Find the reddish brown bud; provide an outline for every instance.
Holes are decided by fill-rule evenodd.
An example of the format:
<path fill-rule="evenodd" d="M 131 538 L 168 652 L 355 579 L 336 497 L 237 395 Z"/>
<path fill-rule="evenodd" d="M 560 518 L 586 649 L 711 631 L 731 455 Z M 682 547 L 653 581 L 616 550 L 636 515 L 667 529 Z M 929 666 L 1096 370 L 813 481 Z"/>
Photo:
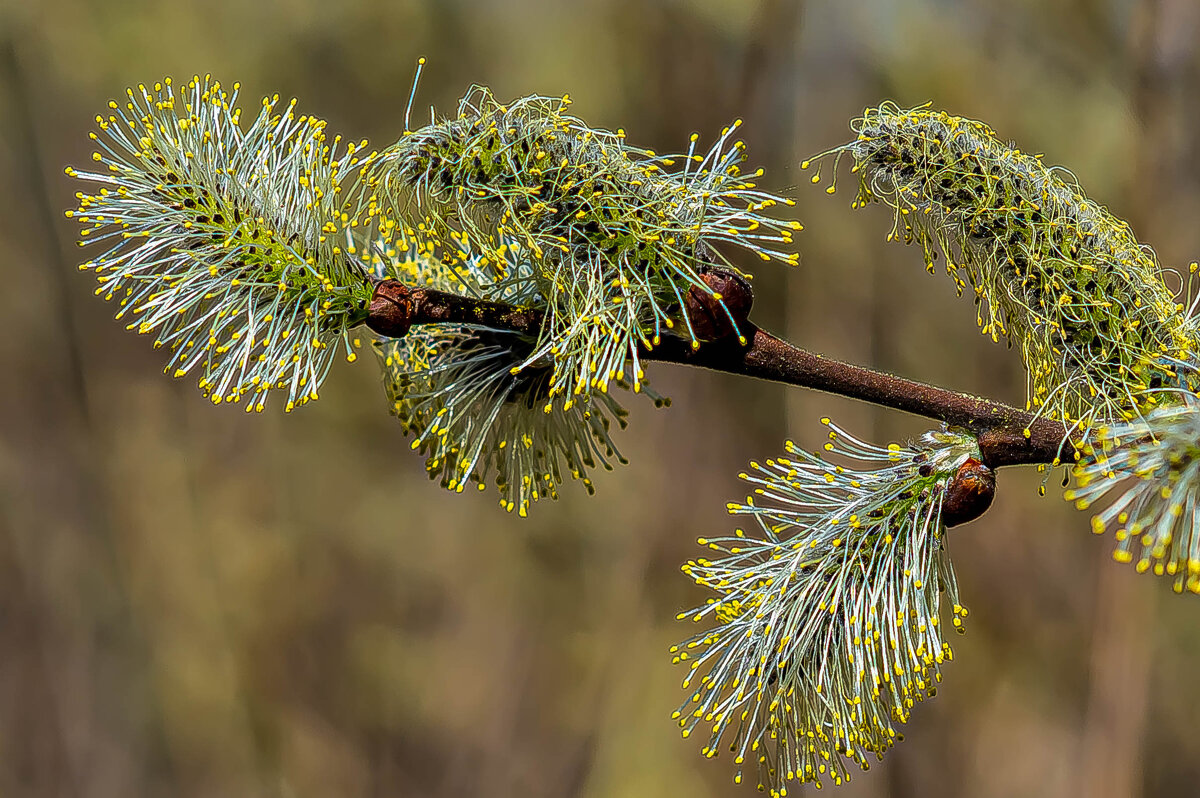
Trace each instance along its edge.
<path fill-rule="evenodd" d="M 970 458 L 961 465 L 947 487 L 942 510 L 942 520 L 948 528 L 974 520 L 983 514 L 990 506 L 993 500 L 995 491 L 995 471 L 974 458 Z"/>
<path fill-rule="evenodd" d="M 409 330 L 414 309 L 412 291 L 399 281 L 388 279 L 377 284 L 368 309 L 369 314 L 366 323 L 369 328 L 380 335 L 397 338 L 405 336 Z"/>
<path fill-rule="evenodd" d="M 697 339 L 704 341 L 714 341 L 736 333 L 735 324 L 739 329 L 746 324 L 753 301 L 753 293 L 749 281 L 742 274 L 729 270 L 710 267 L 701 272 L 700 278 L 710 290 L 706 291 L 697 286 L 690 288 L 685 298 L 684 311 Z"/>

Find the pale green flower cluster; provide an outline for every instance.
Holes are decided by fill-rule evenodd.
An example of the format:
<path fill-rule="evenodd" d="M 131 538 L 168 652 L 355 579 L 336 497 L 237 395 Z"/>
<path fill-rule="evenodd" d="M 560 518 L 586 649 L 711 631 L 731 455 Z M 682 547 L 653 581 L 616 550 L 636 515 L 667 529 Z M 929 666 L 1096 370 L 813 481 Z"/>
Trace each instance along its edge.
<path fill-rule="evenodd" d="M 1116 547 L 1112 555 L 1117 562 L 1134 563 L 1138 571 L 1173 577 L 1175 592 L 1200 593 L 1200 497 L 1200 399 L 1190 393 L 1179 394 L 1178 403 L 1161 406 L 1136 419 L 1100 427 L 1083 460 L 1075 469 L 1076 486 L 1064 495 L 1083 511 L 1107 496 L 1114 495 L 1112 502 L 1092 518 L 1092 530 L 1098 534 L 1115 527 Z"/>
<path fill-rule="evenodd" d="M 551 360 L 530 359 L 538 339 L 518 333 L 476 326 L 421 325 L 401 339 L 378 339 L 374 345 L 383 367 L 385 385 L 393 412 L 414 438 L 412 447 L 427 455 L 427 471 L 449 489 L 461 492 L 473 481 L 483 490 L 489 473 L 494 474 L 503 507 L 524 516 L 532 502 L 545 497 L 557 498 L 557 486 L 567 478 L 578 479 L 592 492 L 588 471 L 598 467 L 611 470 L 613 462 L 624 462 L 610 436 L 614 426 L 624 428 L 627 413 L 610 392 L 590 394 L 565 399 L 551 395 Z M 463 295 L 484 297 L 527 307 L 541 307 L 543 302 L 526 276 L 532 268 L 519 246 L 504 245 L 491 257 L 461 251 L 451 264 L 430 256 L 425 245 L 402 240 L 381 245 L 374 258 L 377 275 Z M 506 264 L 504 287 L 497 287 L 491 264 L 499 260 Z M 668 402 L 647 390 L 660 406 Z"/>
<path fill-rule="evenodd" d="M 818 158 L 850 156 L 861 179 L 856 207 L 879 200 L 895 209 L 895 222 L 889 238 L 921 245 L 930 272 L 941 255 L 960 290 L 973 290 L 983 332 L 995 338 L 1010 336 L 1021 348 L 1029 375 L 1028 402 L 1036 411 L 1077 426 L 1086 437 L 1090 425 L 1136 416 L 1147 393 L 1179 383 L 1168 363 L 1197 351 L 1198 329 L 1164 283 L 1153 250 L 1137 241 L 1127 224 L 1087 197 L 1067 172 L 1046 167 L 1038 156 L 1027 154 L 998 139 L 986 124 L 925 107 L 908 110 L 884 103 L 851 124 L 858 137 Z"/>
<path fill-rule="evenodd" d="M 322 120 L 294 114 L 295 100 L 277 111 L 278 97 L 265 99 L 255 121 L 243 131 L 237 104 L 238 84 L 229 91 L 208 77 L 195 77 L 178 90 L 169 80 L 128 91 L 125 103 L 109 102 L 109 114 L 97 116 L 95 172 L 67 168 L 67 174 L 100 185 L 93 195 L 80 193 L 78 210 L 68 213 L 83 225 L 81 244 L 104 244 L 108 249 L 79 267 L 97 274 L 98 293 L 121 305 L 117 318 L 133 317 L 128 329 L 155 336 L 155 346 L 169 349 L 168 374 L 198 374 L 200 387 L 215 403 L 245 401 L 247 410 L 261 410 L 273 389 L 286 393 L 288 410 L 313 398 L 339 350 L 353 359 L 348 329 L 364 320 L 372 288 L 349 229 L 359 213 L 342 188 L 365 143 L 348 145 L 339 155 L 339 138 L 328 141 Z"/>
<path fill-rule="evenodd" d="M 753 486 L 753 495 L 728 507 L 732 514 L 753 516 L 758 528 L 700 542 L 716 554 L 688 562 L 682 570 L 716 595 L 679 618 L 710 623 L 710 628 L 673 649 L 675 660 L 690 669 L 683 686 L 692 693 L 675 715 L 686 737 L 697 731 L 708 737 L 703 753 L 714 757 L 726 745 L 739 769 L 751 762 L 761 786 L 773 795 L 786 795 L 788 781 L 840 784 L 849 778 L 847 761 L 866 768 L 897 741 L 896 723 L 905 723 L 914 704 L 934 694 L 942 663 L 952 655 L 943 635 L 943 607 L 948 604 L 953 628 L 960 628 L 967 611 L 959 603 L 953 570 L 944 544 L 943 501 L 958 468 L 979 455 L 974 438 L 960 433 L 932 432 L 913 446 L 880 448 L 858 440 L 825 420 L 831 429 L 824 453 L 810 453 L 788 442 L 787 456 L 769 460 L 741 476 Z"/>
<path fill-rule="evenodd" d="M 639 352 L 655 347 L 664 332 L 683 322 L 681 333 L 700 343 L 680 309 L 689 290 L 712 291 L 699 277 L 703 263 L 727 263 L 715 244 L 734 244 L 767 260 L 795 263 L 799 255 L 789 251 L 796 223 L 777 220 L 769 210 L 793 202 L 757 188 L 758 173 L 743 175 L 744 145 L 732 138 L 741 121 L 729 126 L 706 154 L 696 154 L 696 135 L 685 155 L 663 156 L 626 144 L 624 133 L 599 130 L 566 113 L 568 98 L 527 97 L 501 104 L 488 89 L 474 88 L 461 102 L 456 116 L 408 133 L 380 154 L 367 173 L 383 214 L 409 212 L 414 204 L 428 216 L 432 232 L 487 249 L 502 242 L 520 248 L 531 269 L 527 275 L 548 312 L 545 329 L 528 360 L 552 360 L 550 392 L 557 396 L 578 396 L 605 391 L 610 382 L 627 382 L 639 391 L 644 377 Z"/>

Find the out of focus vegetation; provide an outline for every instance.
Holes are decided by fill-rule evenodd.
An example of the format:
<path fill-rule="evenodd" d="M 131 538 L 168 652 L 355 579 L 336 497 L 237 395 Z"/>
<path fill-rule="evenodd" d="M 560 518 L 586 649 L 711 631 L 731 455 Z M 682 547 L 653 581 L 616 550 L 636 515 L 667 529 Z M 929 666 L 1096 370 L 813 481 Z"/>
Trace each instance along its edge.
<path fill-rule="evenodd" d="M 821 414 L 879 442 L 921 432 L 920 421 L 829 397 L 660 365 L 648 376 L 676 402 L 665 412 L 634 402 L 631 431 L 618 439 L 632 465 L 597 477 L 598 498 L 573 485 L 522 520 L 499 511 L 492 492 L 454 497 L 430 482 L 388 413 L 371 359 L 337 366 L 319 401 L 290 416 L 212 407 L 190 383 L 165 378 L 147 339 L 127 334 L 76 268 L 71 185 L 61 167 L 87 161 L 93 116 L 130 84 L 199 72 L 242 83 L 245 97 L 278 92 L 349 136 L 384 144 L 399 134 L 416 56 L 430 58 L 417 103 L 448 110 L 473 81 L 491 85 L 499 96 L 571 93 L 578 115 L 662 152 L 683 148 L 694 129 L 707 141 L 742 116 L 752 161 L 768 168 L 763 183 L 797 198 L 802 266 L 758 266 L 756 320 L 812 349 L 1015 403 L 1025 394 L 1018 357 L 977 334 L 973 308 L 943 279 L 925 275 L 919 252 L 886 243 L 887 211 L 850 212 L 851 190 L 828 198 L 797 166 L 801 158 L 848 138 L 848 119 L 885 97 L 983 119 L 1024 148 L 1071 168 L 1089 193 L 1129 220 L 1168 265 L 1200 256 L 1200 8 L 1187 0 L 806 3 L 795 1 L 306 0 L 181 2 L 0 0 L 0 660 L 0 796 L 559 796 L 750 795 L 753 787 L 731 785 L 729 762 L 704 760 L 668 718 L 682 694 L 666 648 L 691 631 L 671 618 L 701 595 L 677 570 L 700 536 L 729 529 L 723 500 L 742 495 L 735 475 L 748 458 L 776 454 L 787 435 L 814 445 Z M 1200 603 L 1108 561 L 1111 541 L 1089 535 L 1088 518 L 1054 496 L 1038 499 L 1036 472 L 1004 472 L 996 505 L 983 519 L 950 534 L 964 600 L 973 611 L 937 699 L 917 708 L 905 742 L 840 795 L 1191 795 L 1200 781 L 1200 740 L 1193 731 L 1200 698 Z"/>

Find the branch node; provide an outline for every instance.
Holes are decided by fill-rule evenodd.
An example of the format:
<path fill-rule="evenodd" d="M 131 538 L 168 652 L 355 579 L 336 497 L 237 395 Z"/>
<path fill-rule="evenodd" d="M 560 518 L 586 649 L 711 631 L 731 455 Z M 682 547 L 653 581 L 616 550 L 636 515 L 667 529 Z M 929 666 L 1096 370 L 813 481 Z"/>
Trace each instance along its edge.
<path fill-rule="evenodd" d="M 699 277 L 709 290 L 694 285 L 689 289 L 684 300 L 684 311 L 695 335 L 700 341 L 712 341 L 722 339 L 739 332 L 746 326 L 753 301 L 753 292 L 749 282 L 745 277 L 731 270 L 711 266 L 702 268 Z"/>
<path fill-rule="evenodd" d="M 386 337 L 401 338 L 407 334 L 412 325 L 418 299 L 416 295 L 421 289 L 412 290 L 397 280 L 389 279 L 380 282 L 376 285 L 368 310 L 367 326 L 373 331 Z"/>

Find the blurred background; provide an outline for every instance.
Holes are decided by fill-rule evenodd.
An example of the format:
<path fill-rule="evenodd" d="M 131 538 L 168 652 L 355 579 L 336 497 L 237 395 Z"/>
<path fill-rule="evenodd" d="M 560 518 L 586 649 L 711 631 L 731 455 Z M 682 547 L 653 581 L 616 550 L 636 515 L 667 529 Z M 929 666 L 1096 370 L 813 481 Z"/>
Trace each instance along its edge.
<path fill-rule="evenodd" d="M 943 276 L 926 275 L 919 251 L 883 241 L 892 222 L 884 208 L 852 213 L 853 179 L 830 198 L 797 163 L 850 137 L 847 121 L 884 98 L 985 119 L 1004 137 L 1071 169 L 1090 194 L 1126 218 L 1169 266 L 1200 257 L 1200 6 L 1190 0 L 934 1 L 652 0 L 206 0 L 0 0 L 0 632 L 0 796 L 297 796 L 745 796 L 727 756 L 705 761 L 668 718 L 684 695 L 666 649 L 692 631 L 673 616 L 703 599 L 677 567 L 699 551 L 694 538 L 730 530 L 723 502 L 745 495 L 735 476 L 748 460 L 778 454 L 786 437 L 817 446 L 822 414 L 881 444 L 921 433 L 921 420 L 824 395 L 658 365 L 650 377 L 675 403 L 665 411 L 631 399 L 631 429 L 617 439 L 632 464 L 599 477 L 596 499 L 574 484 L 523 520 L 500 511 L 495 493 L 449 495 L 429 481 L 387 410 L 372 358 L 336 366 L 318 401 L 289 416 L 212 407 L 189 381 L 169 380 L 149 340 L 127 333 L 76 268 L 73 184 L 62 167 L 88 163 L 93 115 L 137 82 L 202 73 L 242 83 L 246 106 L 275 91 L 349 136 L 384 145 L 399 135 L 416 57 L 429 57 L 417 104 L 445 111 L 476 81 L 504 96 L 571 93 L 577 114 L 659 151 L 681 150 L 694 130 L 707 142 L 738 116 L 765 185 L 796 197 L 803 265 L 793 270 L 758 263 L 756 321 L 820 352 L 1017 404 L 1025 381 L 1015 354 L 977 334 L 973 309 Z M 938 697 L 915 710 L 904 743 L 838 793 L 845 796 L 1187 796 L 1199 784 L 1200 601 L 1110 562 L 1110 544 L 1060 498 L 1058 473 L 1040 500 L 1036 471 L 1003 472 L 994 509 L 949 539 L 970 618 Z"/>

